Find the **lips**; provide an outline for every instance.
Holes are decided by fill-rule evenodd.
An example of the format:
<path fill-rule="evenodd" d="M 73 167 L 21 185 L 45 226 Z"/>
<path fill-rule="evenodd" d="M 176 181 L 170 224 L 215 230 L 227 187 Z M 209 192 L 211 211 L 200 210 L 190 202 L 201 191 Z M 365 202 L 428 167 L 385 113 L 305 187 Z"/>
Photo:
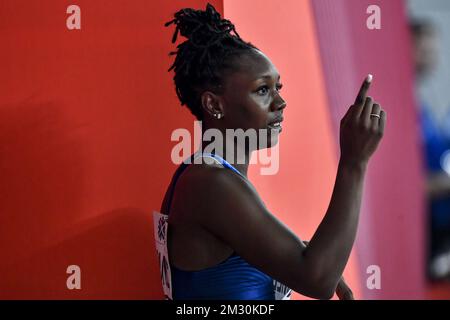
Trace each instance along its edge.
<path fill-rule="evenodd" d="M 268 124 L 268 128 L 276 130 L 281 130 L 282 127 L 281 124 L 283 120 L 283 117 L 279 117 L 275 119 Z"/>

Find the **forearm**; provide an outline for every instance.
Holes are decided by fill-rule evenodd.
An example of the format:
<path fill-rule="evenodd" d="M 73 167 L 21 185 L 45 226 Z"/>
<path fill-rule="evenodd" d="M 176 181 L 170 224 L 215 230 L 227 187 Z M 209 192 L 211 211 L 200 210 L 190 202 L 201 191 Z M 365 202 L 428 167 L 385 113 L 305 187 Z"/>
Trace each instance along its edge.
<path fill-rule="evenodd" d="M 357 230 L 364 180 L 367 164 L 351 164 L 341 160 L 339 164 L 334 188 L 328 209 L 325 216 L 304 252 L 305 263 L 313 273 L 315 278 L 323 282 L 325 286 L 332 286 L 338 282 L 342 274 L 347 262 L 353 246 Z"/>
<path fill-rule="evenodd" d="M 380 105 L 367 95 L 373 77 L 369 74 L 363 82 L 354 104 L 350 107 L 340 122 L 340 143 L 341 157 L 338 168 L 335 185 L 329 207 L 325 216 L 307 247 L 302 250 L 302 276 L 309 290 L 314 290 L 317 296 L 328 297 L 332 296 L 341 277 L 352 249 L 357 230 L 365 175 L 368 161 L 375 151 L 384 134 L 387 119 L 387 115 Z"/>

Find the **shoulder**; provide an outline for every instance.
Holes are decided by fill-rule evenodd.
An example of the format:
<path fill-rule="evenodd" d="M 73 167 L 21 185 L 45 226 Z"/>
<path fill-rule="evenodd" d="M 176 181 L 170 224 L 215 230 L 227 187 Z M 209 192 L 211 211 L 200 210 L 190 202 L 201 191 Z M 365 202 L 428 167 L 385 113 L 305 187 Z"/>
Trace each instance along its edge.
<path fill-rule="evenodd" d="M 248 185 L 244 178 L 231 170 L 222 166 L 222 165 L 213 163 L 215 164 L 192 164 L 188 166 L 180 177 L 178 182 L 180 187 L 188 193 L 195 192 L 201 192 L 201 195 L 205 196 L 219 192 L 228 194 L 229 193 L 235 193 L 247 189 Z"/>
<path fill-rule="evenodd" d="M 176 187 L 179 191 L 179 200 L 188 205 L 193 218 L 199 218 L 203 220 L 207 214 L 209 217 L 219 215 L 225 211 L 227 216 L 231 214 L 236 211 L 232 207 L 239 206 L 246 206 L 252 203 L 256 204 L 260 202 L 259 197 L 250 186 L 246 180 L 231 170 L 224 167 L 218 164 L 191 164 L 180 177 Z"/>

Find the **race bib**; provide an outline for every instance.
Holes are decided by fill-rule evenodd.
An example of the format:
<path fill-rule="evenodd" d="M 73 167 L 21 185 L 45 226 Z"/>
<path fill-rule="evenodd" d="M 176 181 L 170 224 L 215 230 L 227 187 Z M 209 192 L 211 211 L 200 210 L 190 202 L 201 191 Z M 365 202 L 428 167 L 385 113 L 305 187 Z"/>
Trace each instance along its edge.
<path fill-rule="evenodd" d="M 275 280 L 273 280 L 273 284 L 275 300 L 290 300 L 292 292 L 292 290 L 288 287 L 280 282 Z"/>
<path fill-rule="evenodd" d="M 166 299 L 172 300 L 172 285 L 171 272 L 168 255 L 167 242 L 168 216 L 155 211 L 153 213 L 155 245 L 158 260 L 161 279 L 164 294 Z"/>

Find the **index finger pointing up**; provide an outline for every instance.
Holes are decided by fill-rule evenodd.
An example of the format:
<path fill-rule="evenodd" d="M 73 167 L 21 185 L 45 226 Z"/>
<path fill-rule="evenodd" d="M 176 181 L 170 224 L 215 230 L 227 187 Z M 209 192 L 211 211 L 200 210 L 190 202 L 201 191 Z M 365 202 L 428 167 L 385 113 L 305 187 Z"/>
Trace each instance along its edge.
<path fill-rule="evenodd" d="M 363 105 L 366 99 L 367 94 L 371 84 L 373 77 L 371 74 L 368 74 L 368 75 L 365 79 L 359 91 L 355 101 L 355 105 Z"/>

